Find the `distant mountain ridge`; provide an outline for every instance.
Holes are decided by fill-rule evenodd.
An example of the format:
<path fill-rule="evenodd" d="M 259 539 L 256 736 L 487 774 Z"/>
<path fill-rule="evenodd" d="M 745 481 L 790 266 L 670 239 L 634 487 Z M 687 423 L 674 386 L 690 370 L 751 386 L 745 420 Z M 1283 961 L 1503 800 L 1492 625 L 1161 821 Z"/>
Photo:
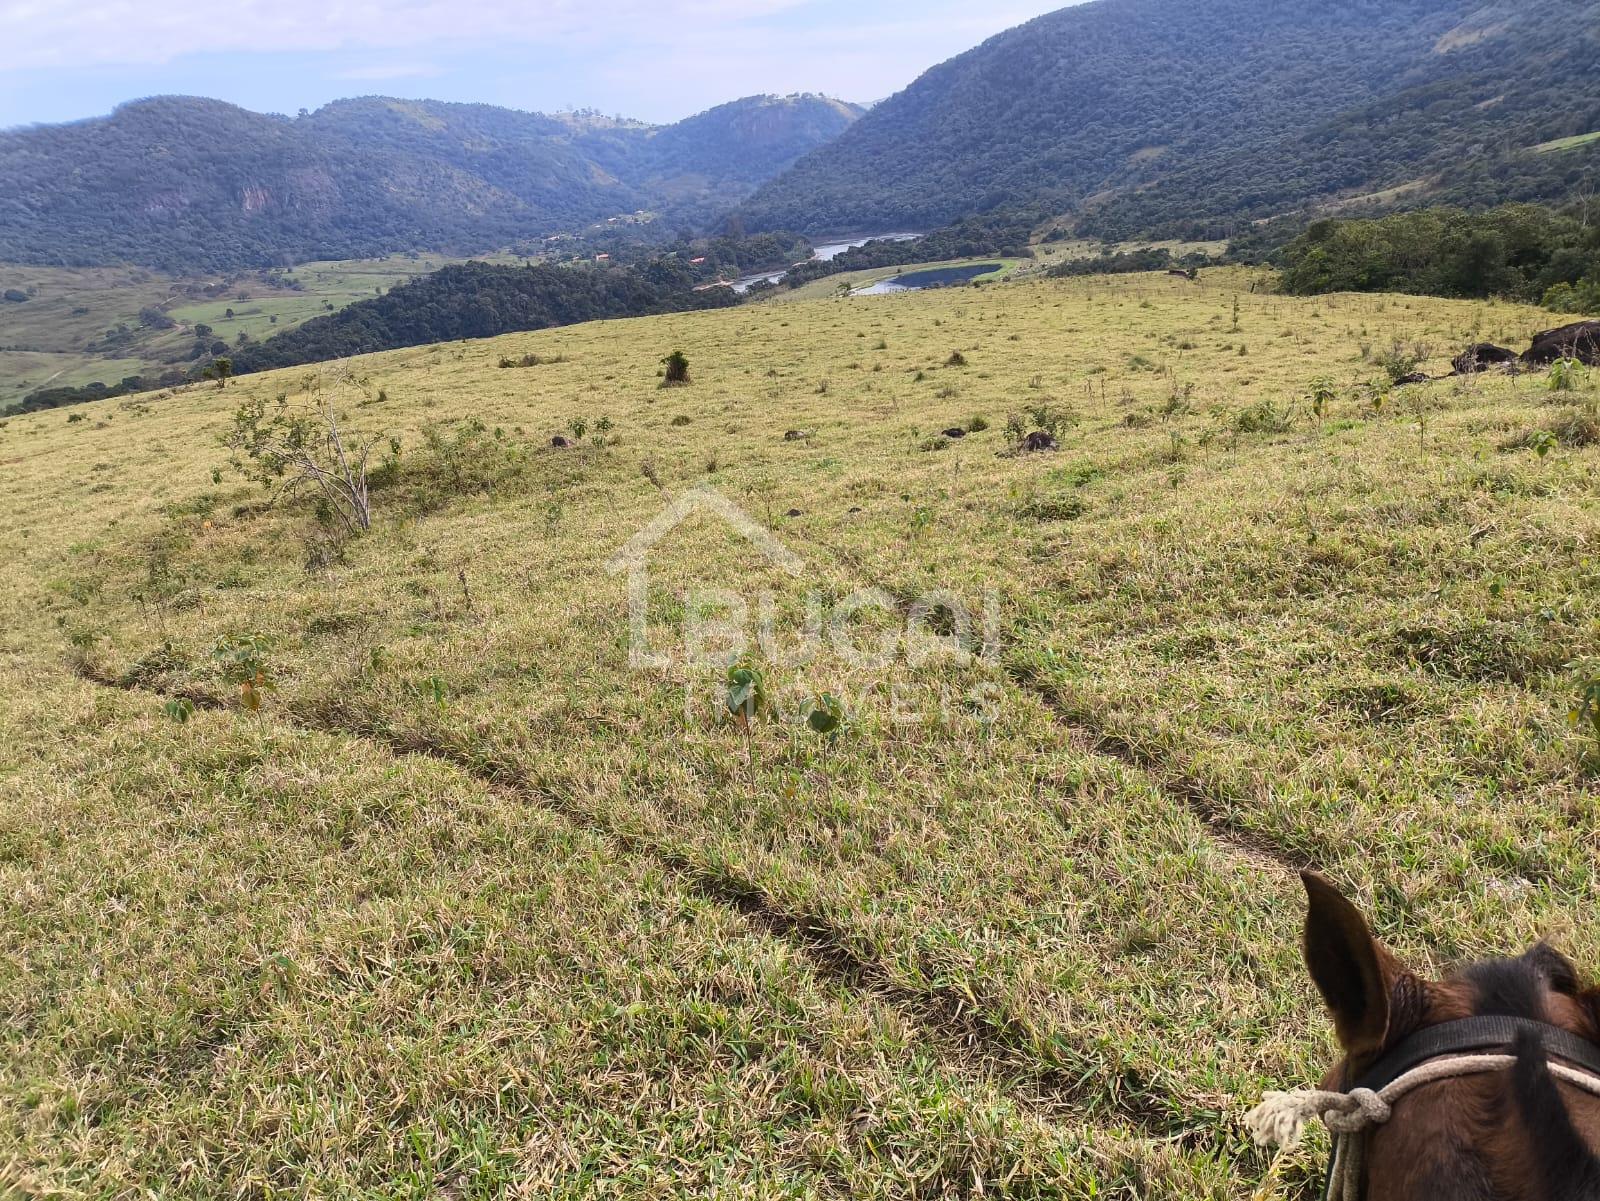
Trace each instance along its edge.
<path fill-rule="evenodd" d="M 216 100 L 162 96 L 123 105 L 106 118 L 0 132 L 0 260 L 47 265 L 91 266 L 127 262 L 185 272 L 383 254 L 399 250 L 479 251 L 647 208 L 673 220 L 702 220 L 738 202 L 766 179 L 849 126 L 862 110 L 824 96 L 800 95 L 741 99 L 666 127 L 578 114 L 545 115 L 482 105 L 369 97 L 340 101 L 295 118 L 254 113 Z"/>
<path fill-rule="evenodd" d="M 1600 167 L 1600 142 L 1552 154 L 1535 148 L 1556 139 L 1600 130 L 1600 8 L 1598 0 L 1347 0 L 1097 0 L 1036 18 L 934 68 L 759 190 L 741 209 L 747 228 L 815 231 L 866 227 L 927 227 L 1010 204 L 1044 202 L 1082 214 L 1086 231 L 1114 238 L 1159 233 L 1217 237 L 1312 201 L 1410 185 L 1407 201 L 1431 195 L 1466 203 L 1564 198 L 1582 173 Z"/>

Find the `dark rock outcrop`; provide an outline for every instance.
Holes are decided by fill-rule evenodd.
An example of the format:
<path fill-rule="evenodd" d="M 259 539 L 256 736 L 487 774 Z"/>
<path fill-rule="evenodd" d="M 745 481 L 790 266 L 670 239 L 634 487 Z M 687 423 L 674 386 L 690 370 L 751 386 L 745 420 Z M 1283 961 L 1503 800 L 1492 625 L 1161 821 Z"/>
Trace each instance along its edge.
<path fill-rule="evenodd" d="M 1046 431 L 1036 431 L 1029 434 L 1022 440 L 1021 449 L 1025 452 L 1037 452 L 1054 451 L 1059 448 L 1056 439 Z"/>
<path fill-rule="evenodd" d="M 1516 352 L 1487 342 L 1482 342 L 1471 345 L 1452 361 L 1453 368 L 1457 375 L 1467 375 L 1480 373 L 1492 367 L 1516 362 L 1519 357 Z"/>
<path fill-rule="evenodd" d="M 1532 346 L 1521 357 L 1523 362 L 1536 365 L 1549 365 L 1562 358 L 1574 358 L 1590 366 L 1600 366 L 1600 321 L 1591 320 L 1577 323 L 1535 335 Z"/>

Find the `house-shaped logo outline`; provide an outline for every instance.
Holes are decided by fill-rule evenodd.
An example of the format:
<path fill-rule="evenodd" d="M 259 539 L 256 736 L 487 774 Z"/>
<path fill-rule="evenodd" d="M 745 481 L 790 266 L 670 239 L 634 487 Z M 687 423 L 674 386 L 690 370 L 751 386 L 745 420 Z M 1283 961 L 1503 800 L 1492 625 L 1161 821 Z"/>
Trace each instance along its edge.
<path fill-rule="evenodd" d="M 687 490 L 662 510 L 605 562 L 605 570 L 613 575 L 644 570 L 650 553 L 661 540 L 698 510 L 706 509 L 720 517 L 740 535 L 757 546 L 768 559 L 792 576 L 799 576 L 804 570 L 804 560 L 786 547 L 764 526 L 752 518 L 742 509 L 710 486 L 702 484 Z"/>
<path fill-rule="evenodd" d="M 702 484 L 685 491 L 663 509 L 605 562 L 604 569 L 612 576 L 626 574 L 630 631 L 630 664 L 635 667 L 666 667 L 670 660 L 649 651 L 647 630 L 649 557 L 655 546 L 678 526 L 701 509 L 715 514 L 746 540 L 754 544 L 768 560 L 791 576 L 800 576 L 806 567 L 803 559 L 783 545 L 772 532 L 711 486 Z"/>

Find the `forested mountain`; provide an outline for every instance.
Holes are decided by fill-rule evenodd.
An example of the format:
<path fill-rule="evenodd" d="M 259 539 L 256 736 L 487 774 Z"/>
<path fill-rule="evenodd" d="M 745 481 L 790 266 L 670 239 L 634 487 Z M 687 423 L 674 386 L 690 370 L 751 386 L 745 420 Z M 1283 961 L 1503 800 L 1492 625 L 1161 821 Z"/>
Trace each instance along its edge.
<path fill-rule="evenodd" d="M 257 114 L 213 100 L 167 97 L 125 104 L 107 118 L 0 133 L 0 261 L 83 266 L 127 262 L 185 272 L 384 254 L 399 250 L 478 251 L 648 207 L 671 219 L 701 219 L 742 199 L 759 183 L 848 126 L 859 110 L 820 96 L 746 98 L 666 128 L 575 113 L 549 116 L 486 106 L 373 98 L 342 101 L 296 118 Z"/>
<path fill-rule="evenodd" d="M 1600 0 L 1324 0 L 1098 0 L 1035 19 L 935 68 L 762 188 L 741 210 L 747 227 L 811 231 L 932 225 L 1002 205 L 1043 201 L 1081 214 L 1084 231 L 1114 237 L 1164 233 L 1212 238 L 1318 199 L 1414 185 L 1398 198 L 1411 202 L 1429 194 L 1458 203 L 1564 198 L 1600 173 L 1600 141 L 1557 149 L 1545 144 L 1600 129 Z"/>

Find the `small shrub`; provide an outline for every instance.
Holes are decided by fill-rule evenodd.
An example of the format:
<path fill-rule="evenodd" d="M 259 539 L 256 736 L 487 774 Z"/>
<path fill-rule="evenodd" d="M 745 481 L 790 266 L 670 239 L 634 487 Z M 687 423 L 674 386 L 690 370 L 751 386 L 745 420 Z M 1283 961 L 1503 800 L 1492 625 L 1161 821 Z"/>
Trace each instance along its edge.
<path fill-rule="evenodd" d="M 163 706 L 163 711 L 168 718 L 176 724 L 186 724 L 196 711 L 196 705 L 191 699 L 184 697 L 168 699 Z"/>
<path fill-rule="evenodd" d="M 681 350 L 674 350 L 662 360 L 665 370 L 662 386 L 666 387 L 687 385 L 691 382 L 688 358 Z"/>
<path fill-rule="evenodd" d="M 960 350 L 951 353 L 945 363 L 945 367 L 960 368 L 968 366 L 968 361 Z"/>
<path fill-rule="evenodd" d="M 691 419 L 686 415 L 680 414 L 672 418 L 670 424 L 674 427 L 682 427 L 691 424 Z"/>
<path fill-rule="evenodd" d="M 1068 407 L 1059 407 L 1047 402 L 1028 407 L 1027 415 L 1031 420 L 1034 429 L 1043 431 L 1055 437 L 1059 437 L 1069 429 L 1077 426 L 1080 422 L 1080 417 L 1076 411 Z"/>
<path fill-rule="evenodd" d="M 365 386 L 347 373 L 335 371 L 330 374 L 334 387 L 325 388 L 321 376 L 312 381 L 313 402 L 304 410 L 292 410 L 281 393 L 272 408 L 259 397 L 245 401 L 235 413 L 233 425 L 224 442 L 230 453 L 230 465 L 248 480 L 261 484 L 268 492 L 290 494 L 302 489 L 315 492 L 324 506 L 354 535 L 371 527 L 370 477 L 372 451 L 386 438 L 383 434 L 359 435 L 342 426 L 336 398 L 341 388 L 355 388 L 365 395 Z M 392 439 L 388 441 L 392 452 L 398 444 Z"/>
<path fill-rule="evenodd" d="M 1270 400 L 1265 399 L 1241 412 L 1236 419 L 1235 428 L 1240 433 L 1265 433 L 1278 434 L 1285 433 L 1293 428 L 1293 405 L 1277 408 Z"/>
<path fill-rule="evenodd" d="M 1398 384 L 1414 376 L 1420 365 L 1431 356 L 1431 348 L 1425 343 L 1407 344 L 1396 340 L 1389 349 L 1379 352 L 1375 358 L 1377 365 L 1383 369 L 1391 383 Z"/>
<path fill-rule="evenodd" d="M 831 693 L 823 692 L 809 699 L 802 705 L 801 715 L 810 731 L 822 737 L 832 739 L 846 726 L 847 714 L 844 703 Z"/>
<path fill-rule="evenodd" d="M 757 720 L 777 717 L 776 706 L 767 690 L 763 673 L 757 668 L 747 663 L 738 663 L 729 668 L 726 678 L 725 708 L 731 720 L 746 734 L 750 734 Z"/>
<path fill-rule="evenodd" d="M 491 432 L 481 420 L 475 418 L 452 427 L 436 424 L 424 425 L 422 433 L 426 453 L 419 469 L 430 482 L 452 497 L 490 492 L 520 470 L 521 448 L 507 440 L 501 430 Z"/>
<path fill-rule="evenodd" d="M 973 415 L 967 422 L 966 428 L 969 433 L 979 433 L 987 430 L 991 427 L 987 418 L 981 415 Z"/>
<path fill-rule="evenodd" d="M 1307 397 L 1315 416 L 1320 420 L 1325 416 L 1330 406 L 1338 398 L 1338 389 L 1331 378 L 1323 376 L 1312 379 Z"/>

